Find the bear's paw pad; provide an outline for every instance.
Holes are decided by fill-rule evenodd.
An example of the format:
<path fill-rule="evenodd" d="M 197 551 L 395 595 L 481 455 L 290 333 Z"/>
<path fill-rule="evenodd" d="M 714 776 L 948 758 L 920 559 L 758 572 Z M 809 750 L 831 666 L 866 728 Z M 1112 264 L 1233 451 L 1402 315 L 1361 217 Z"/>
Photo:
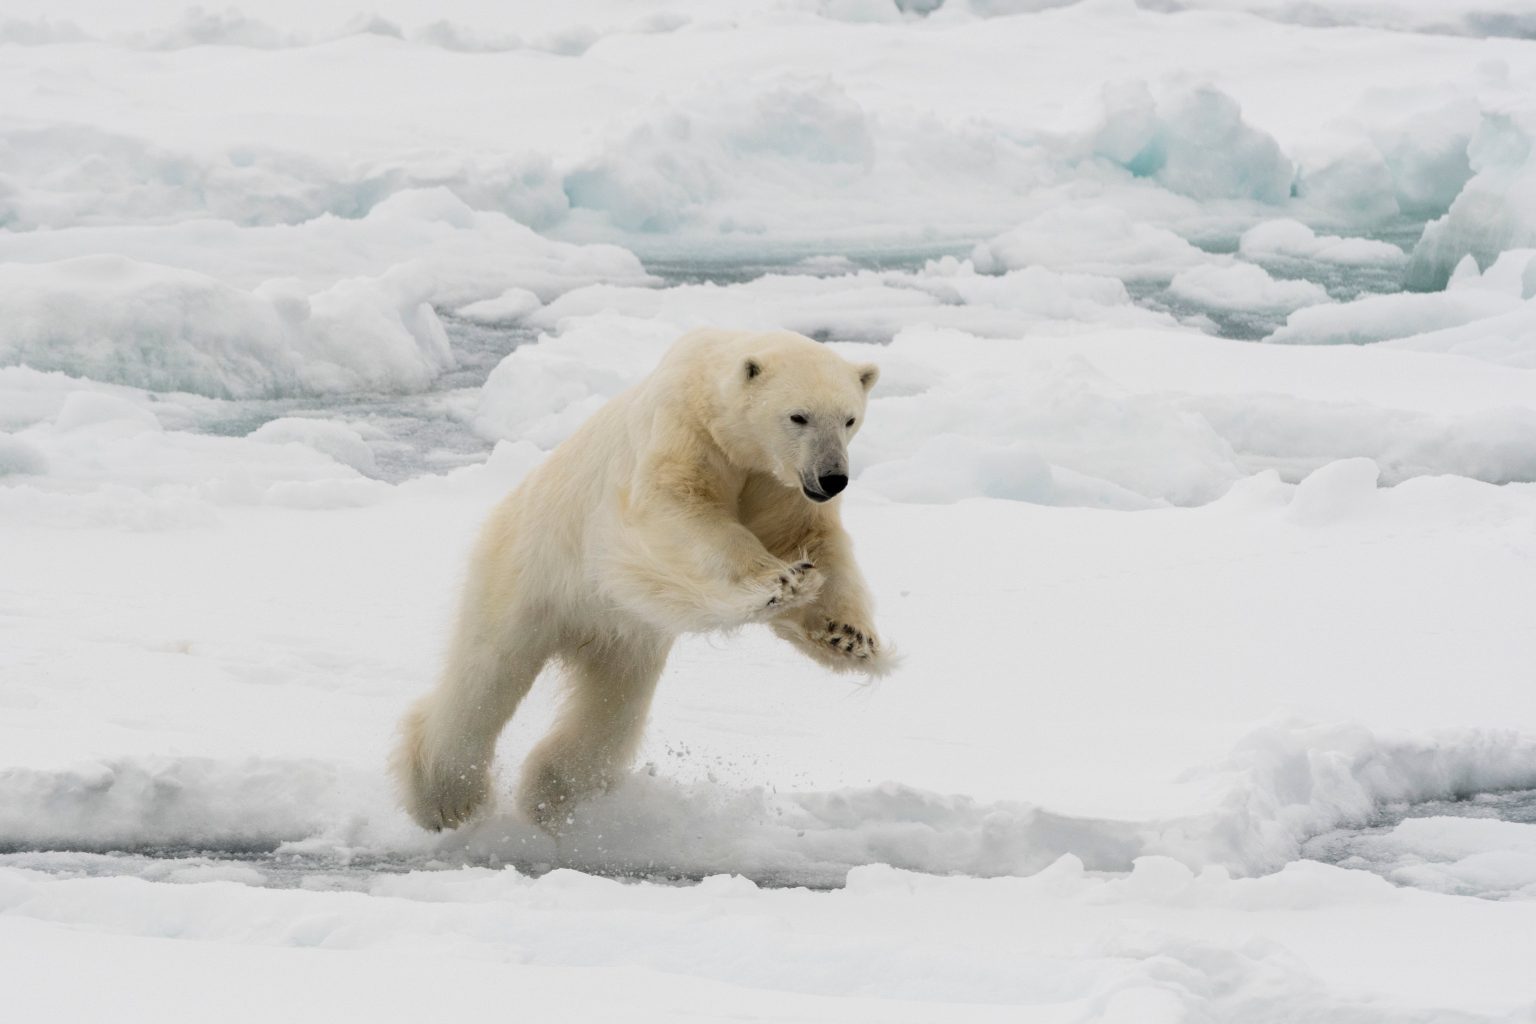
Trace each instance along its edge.
<path fill-rule="evenodd" d="M 817 628 L 806 631 L 811 642 L 838 654 L 859 661 L 870 661 L 879 655 L 879 642 L 873 631 L 865 627 L 829 619 L 823 628 Z"/>

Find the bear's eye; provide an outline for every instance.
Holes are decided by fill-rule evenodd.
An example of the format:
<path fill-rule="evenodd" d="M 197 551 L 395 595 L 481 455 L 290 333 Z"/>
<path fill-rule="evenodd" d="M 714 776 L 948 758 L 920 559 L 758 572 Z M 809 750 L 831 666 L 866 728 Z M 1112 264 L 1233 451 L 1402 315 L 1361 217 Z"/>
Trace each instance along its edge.
<path fill-rule="evenodd" d="M 792 423 L 799 425 L 806 425 L 808 422 L 808 418 L 802 414 L 793 414 L 789 417 Z"/>
<path fill-rule="evenodd" d="M 855 422 L 855 418 L 849 418 L 846 422 L 845 426 L 848 428 L 852 428 Z"/>

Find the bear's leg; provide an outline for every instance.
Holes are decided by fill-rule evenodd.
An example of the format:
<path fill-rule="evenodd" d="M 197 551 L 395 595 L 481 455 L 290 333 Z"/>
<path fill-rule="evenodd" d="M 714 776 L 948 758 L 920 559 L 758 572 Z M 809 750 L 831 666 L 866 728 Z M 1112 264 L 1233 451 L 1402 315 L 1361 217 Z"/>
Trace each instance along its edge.
<path fill-rule="evenodd" d="M 469 818 L 491 795 L 490 768 L 497 738 L 547 660 L 548 652 L 538 623 L 531 618 L 492 632 L 488 623 L 470 621 L 462 622 L 439 687 L 410 710 L 402 725 L 403 736 L 393 761 L 408 813 L 426 829 L 455 828 Z"/>
<path fill-rule="evenodd" d="M 654 690 L 672 643 L 672 637 L 658 632 L 636 636 L 597 639 L 564 655 L 570 675 L 568 695 L 553 730 L 530 752 L 524 767 L 519 800 L 525 813 L 545 830 L 556 834 L 567 821 L 570 810 L 583 798 L 606 790 L 630 764 L 640 740 Z"/>
<path fill-rule="evenodd" d="M 896 666 L 889 645 L 882 642 L 874 628 L 871 596 L 854 560 L 851 540 L 835 519 L 829 517 L 818 524 L 816 530 L 794 540 L 794 550 L 806 550 L 826 572 L 827 583 L 812 602 L 779 615 L 771 625 L 775 633 L 827 668 L 870 676 L 884 675 Z"/>
<path fill-rule="evenodd" d="M 748 623 L 768 621 L 788 610 L 812 603 L 825 581 L 817 566 L 795 555 L 783 560 L 767 551 L 757 537 L 739 523 L 708 521 L 688 513 L 679 513 L 628 525 L 613 557 L 604 565 L 604 595 L 632 615 L 659 630 L 673 634 L 735 628 Z"/>

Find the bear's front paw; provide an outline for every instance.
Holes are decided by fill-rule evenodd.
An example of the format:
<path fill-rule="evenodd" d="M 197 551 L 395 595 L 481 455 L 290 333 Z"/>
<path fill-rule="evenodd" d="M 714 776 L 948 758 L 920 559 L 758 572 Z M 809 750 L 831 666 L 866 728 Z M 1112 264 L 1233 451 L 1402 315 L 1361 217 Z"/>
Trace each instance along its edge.
<path fill-rule="evenodd" d="M 431 831 L 456 828 L 468 821 L 491 797 L 490 777 L 485 765 L 463 765 L 459 766 L 437 766 L 418 768 L 406 781 L 406 807 L 418 824 Z"/>
<path fill-rule="evenodd" d="M 811 643 L 833 654 L 858 662 L 873 662 L 879 655 L 880 651 L 878 639 L 870 628 L 828 619 L 824 628 L 816 627 L 807 630 L 807 636 Z"/>
<path fill-rule="evenodd" d="M 760 580 L 758 588 L 760 615 L 771 617 L 789 609 L 800 607 L 813 601 L 819 594 L 825 579 L 810 561 L 801 561 L 786 566 Z"/>

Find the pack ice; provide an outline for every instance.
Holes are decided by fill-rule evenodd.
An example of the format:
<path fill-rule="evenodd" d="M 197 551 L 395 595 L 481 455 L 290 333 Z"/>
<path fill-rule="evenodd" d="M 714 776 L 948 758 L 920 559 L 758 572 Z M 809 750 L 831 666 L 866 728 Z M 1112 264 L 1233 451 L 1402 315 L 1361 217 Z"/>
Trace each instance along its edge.
<path fill-rule="evenodd" d="M 571 1020 L 1515 1022 L 1536 1015 L 1536 631 L 1536 21 L 1514 0 L 1298 4 L 1251 0 L 665 0 L 652 4 L 378 0 L 367 9 L 285 0 L 217 11 L 167 1 L 9 0 L 0 27 L 0 954 L 18 1020 L 440 1020 L 495 1009 Z M 504 808 L 444 836 L 419 832 L 397 807 L 383 768 L 395 721 L 436 672 L 473 531 L 494 502 L 689 327 L 792 328 L 881 367 L 844 512 L 904 668 L 873 686 L 827 676 L 761 630 L 687 640 L 673 657 L 632 777 L 577 811 L 558 842 Z M 501 792 L 560 698 L 551 673 L 501 743 Z"/>

